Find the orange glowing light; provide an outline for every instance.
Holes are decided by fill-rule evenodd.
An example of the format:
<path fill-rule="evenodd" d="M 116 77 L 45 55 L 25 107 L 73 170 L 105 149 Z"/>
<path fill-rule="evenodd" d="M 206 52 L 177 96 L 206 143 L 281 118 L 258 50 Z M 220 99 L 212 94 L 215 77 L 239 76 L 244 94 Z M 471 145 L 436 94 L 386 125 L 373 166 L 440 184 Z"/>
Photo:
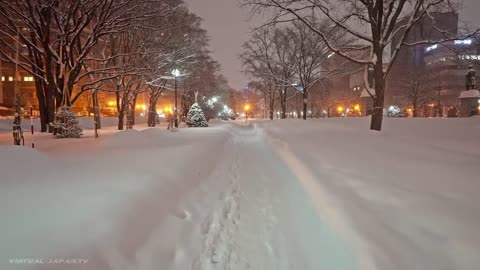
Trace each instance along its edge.
<path fill-rule="evenodd" d="M 136 109 L 139 109 L 146 110 L 147 106 L 144 104 L 138 104 L 137 106 L 136 104 Z"/>
<path fill-rule="evenodd" d="M 337 109 L 338 112 L 341 113 L 345 110 L 344 109 L 342 106 L 338 106 Z"/>
<path fill-rule="evenodd" d="M 246 104 L 245 107 L 245 111 L 248 111 L 250 109 L 250 105 L 248 104 Z"/>
<path fill-rule="evenodd" d="M 360 111 L 360 106 L 361 105 L 357 104 L 354 106 L 354 110 L 356 111 Z"/>
<path fill-rule="evenodd" d="M 172 113 L 173 111 L 172 107 L 166 106 L 164 110 L 165 113 Z"/>
<path fill-rule="evenodd" d="M 114 106 L 115 106 L 116 102 L 112 101 L 110 101 L 106 104 L 111 107 Z"/>

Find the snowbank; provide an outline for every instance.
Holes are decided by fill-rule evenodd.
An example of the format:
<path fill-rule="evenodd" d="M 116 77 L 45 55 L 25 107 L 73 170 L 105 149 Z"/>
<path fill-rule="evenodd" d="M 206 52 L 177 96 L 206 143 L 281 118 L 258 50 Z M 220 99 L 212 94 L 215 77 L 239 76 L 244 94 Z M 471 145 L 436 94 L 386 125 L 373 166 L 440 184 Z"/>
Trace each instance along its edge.
<path fill-rule="evenodd" d="M 79 122 L 79 126 L 83 129 L 94 129 L 94 122 L 92 117 L 78 117 Z M 12 131 L 12 123 L 13 119 L 9 118 L 0 118 L 0 132 L 5 131 Z M 101 120 L 102 127 L 112 127 L 117 126 L 118 122 L 118 118 L 112 117 L 102 117 Z M 22 119 L 22 128 L 25 130 L 30 130 L 30 119 Z M 145 124 L 148 120 L 144 117 L 139 117 L 135 120 L 137 124 Z M 40 129 L 40 123 L 39 119 L 34 119 L 34 126 L 37 131 L 41 130 Z"/>
<path fill-rule="evenodd" d="M 469 90 L 465 91 L 462 91 L 459 98 L 461 99 L 466 98 L 480 98 L 480 91 L 478 90 Z"/>
<path fill-rule="evenodd" d="M 171 133 L 162 128 L 142 131 L 126 131 L 98 140 L 80 139 L 65 149 L 50 149 L 44 153 L 24 147 L 0 146 L 0 215 L 2 219 L 0 226 L 0 269 L 70 269 L 71 265 L 15 264 L 10 259 L 35 258 L 46 260 L 50 258 L 73 258 L 90 260 L 84 269 L 121 269 L 121 265 L 136 255 L 147 256 L 154 249 L 157 253 L 152 255 L 160 265 L 176 264 L 170 253 L 173 242 L 164 242 L 168 236 L 181 236 L 184 229 L 186 214 L 177 208 L 180 200 L 198 188 L 206 180 L 218 161 L 222 158 L 222 146 L 229 139 L 226 132 L 198 131 L 192 132 L 197 143 L 193 145 L 184 141 L 193 137 L 183 132 Z M 216 148 L 219 155 L 206 155 L 206 147 Z M 162 241 L 164 247 L 150 246 L 149 239 Z M 152 235 L 163 231 L 161 240 Z M 59 143 L 68 142 L 68 140 L 51 140 Z M 136 269 L 153 269 L 143 265 Z"/>
<path fill-rule="evenodd" d="M 287 270 L 296 269 L 389 270 L 422 269 L 448 270 L 452 269 L 473 270 L 479 266 L 480 235 L 479 182 L 480 117 L 464 119 L 385 119 L 384 132 L 369 132 L 367 118 L 344 119 L 256 121 L 219 122 L 209 129 L 180 129 L 174 133 L 162 128 L 116 132 L 98 139 L 60 140 L 40 136 L 40 151 L 22 147 L 0 146 L 0 251 L 0 270 L 76 270 L 70 265 L 35 265 L 10 263 L 11 258 L 65 258 L 88 259 L 88 263 L 77 269 L 113 270 L 122 269 L 266 269 Z"/>
<path fill-rule="evenodd" d="M 294 120 L 278 121 L 258 124 L 270 136 L 278 141 L 272 145 L 280 149 L 288 149 L 298 161 L 296 166 L 292 166 L 292 171 L 299 171 L 300 178 L 315 180 L 324 193 L 311 190 L 320 201 L 319 212 L 331 217 L 325 208 L 331 205 L 339 210 L 346 226 L 350 228 L 360 239 L 367 252 L 372 254 L 378 269 L 454 269 L 475 270 L 480 264 L 480 259 L 477 255 L 480 248 L 480 214 L 478 193 L 480 186 L 478 179 L 480 154 L 480 118 L 466 119 L 385 119 L 384 131 L 380 133 L 368 131 L 368 119 L 331 119 L 302 121 Z"/>

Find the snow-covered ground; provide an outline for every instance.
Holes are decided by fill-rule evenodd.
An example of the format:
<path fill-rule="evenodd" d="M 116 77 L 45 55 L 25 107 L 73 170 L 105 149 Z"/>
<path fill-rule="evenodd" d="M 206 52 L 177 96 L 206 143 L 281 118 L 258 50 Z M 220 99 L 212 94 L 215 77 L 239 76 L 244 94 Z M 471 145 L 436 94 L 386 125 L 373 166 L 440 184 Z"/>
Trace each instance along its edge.
<path fill-rule="evenodd" d="M 79 125 L 82 129 L 94 129 L 94 122 L 92 117 L 78 117 Z M 5 119 L 0 118 L 0 132 L 6 132 L 12 130 L 12 125 L 13 119 L 9 118 L 3 118 Z M 103 127 L 109 127 L 116 126 L 118 122 L 118 118 L 114 117 L 101 117 L 101 123 Z M 30 126 L 31 124 L 30 119 L 22 119 L 22 128 L 26 131 L 30 132 Z M 144 124 L 148 121 L 145 117 L 137 117 L 136 120 L 137 124 Z M 40 123 L 39 119 L 34 119 L 34 126 L 37 133 L 40 129 Z"/>
<path fill-rule="evenodd" d="M 480 201 L 479 197 L 480 153 L 480 118 L 465 119 L 387 119 L 383 133 L 368 132 L 368 119 L 348 119 L 264 121 L 217 123 L 207 129 L 181 129 L 171 133 L 162 128 L 104 133 L 100 139 L 55 140 L 44 134 L 37 150 L 0 145 L 0 269 L 71 270 L 229 269 L 389 269 L 457 269 L 474 270 L 480 265 Z M 58 259 L 77 259 L 60 263 Z"/>
<path fill-rule="evenodd" d="M 369 125 L 367 119 L 336 119 L 321 121 L 264 123 L 263 127 L 291 169 L 305 186 L 320 211 L 319 215 L 330 213 L 342 217 L 339 222 L 356 235 L 368 253 L 372 255 L 378 269 L 478 269 L 480 262 L 480 200 L 478 194 L 480 190 L 480 118 L 464 119 L 387 119 L 383 132 L 379 134 L 371 132 L 364 128 Z"/>
<path fill-rule="evenodd" d="M 32 140 L 31 129 L 31 121 L 28 119 L 22 119 L 22 127 L 25 141 L 25 145 L 31 145 L 32 141 L 42 150 L 64 148 L 65 145 L 78 142 L 77 140 L 57 140 L 51 141 L 53 135 L 46 133 L 40 133 L 40 123 L 39 119 L 34 119 L 34 137 Z M 6 145 L 13 144 L 12 125 L 12 119 L 0 119 L 0 145 Z M 83 130 L 84 138 L 81 142 L 84 143 L 94 137 L 94 121 L 92 117 L 78 117 L 79 125 Z M 114 117 L 102 117 L 101 120 L 102 128 L 99 132 L 100 136 L 107 135 L 117 132 L 118 118 Z M 136 125 L 133 127 L 140 130 L 145 129 L 147 125 L 146 123 L 147 119 L 144 117 L 138 117 L 136 120 Z M 163 119 L 159 125 L 166 127 L 167 124 Z"/>

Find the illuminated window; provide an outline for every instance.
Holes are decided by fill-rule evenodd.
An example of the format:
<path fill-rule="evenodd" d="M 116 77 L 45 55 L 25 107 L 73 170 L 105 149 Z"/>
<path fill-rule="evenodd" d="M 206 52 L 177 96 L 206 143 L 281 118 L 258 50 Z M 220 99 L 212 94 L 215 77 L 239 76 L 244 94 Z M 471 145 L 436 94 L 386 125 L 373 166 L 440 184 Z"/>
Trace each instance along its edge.
<path fill-rule="evenodd" d="M 473 41 L 471 40 L 473 39 L 466 39 L 462 40 L 455 40 L 454 43 L 456 45 L 471 45 Z"/>
<path fill-rule="evenodd" d="M 8 79 L 8 81 L 12 82 L 14 80 L 13 76 L 9 76 Z"/>
<path fill-rule="evenodd" d="M 3 75 L 1 78 L 2 81 L 5 81 L 5 77 Z"/>
<path fill-rule="evenodd" d="M 456 57 L 460 60 L 480 60 L 480 55 L 459 55 Z"/>
<path fill-rule="evenodd" d="M 34 81 L 34 77 L 24 77 L 24 81 L 27 82 L 33 82 Z"/>

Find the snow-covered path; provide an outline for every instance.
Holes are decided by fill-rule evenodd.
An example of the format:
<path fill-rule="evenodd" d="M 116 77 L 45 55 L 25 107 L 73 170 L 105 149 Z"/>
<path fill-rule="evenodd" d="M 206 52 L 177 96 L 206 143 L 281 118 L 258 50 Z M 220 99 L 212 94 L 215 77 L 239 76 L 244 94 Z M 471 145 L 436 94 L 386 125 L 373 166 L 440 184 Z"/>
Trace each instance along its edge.
<path fill-rule="evenodd" d="M 204 130 L 182 130 L 176 134 L 157 129 L 119 133 L 108 139 L 63 149 L 59 158 L 25 149 L 21 151 L 8 147 L 2 150 L 4 155 L 19 155 L 23 161 L 32 164 L 30 170 L 7 173 L 0 192 L 0 215 L 6 219 L 0 226 L 0 269 L 68 270 L 73 269 L 119 270 L 182 269 L 203 270 L 248 269 L 358 269 L 353 247 L 319 216 L 312 202 L 295 176 L 266 141 L 261 131 L 249 124 L 227 124 Z M 88 259 L 87 263 L 72 264 L 62 263 L 49 263 L 51 259 Z M 45 178 L 31 173 L 37 170 L 46 173 Z M 14 165 L 2 162 L 3 169 Z M 28 261 L 15 261 L 34 258 L 33 265 Z"/>
<path fill-rule="evenodd" d="M 44 137 L 36 151 L 26 148 L 0 146 L 0 270 L 175 270 L 275 269 L 284 270 L 358 269 L 373 270 L 476 270 L 480 264 L 480 223 L 479 176 L 480 118 L 465 119 L 386 119 L 384 131 L 380 134 L 367 131 L 368 119 L 345 119 L 258 121 L 217 124 L 208 129 L 181 129 L 177 132 L 168 132 L 164 129 L 135 130 L 108 134 L 99 139 L 63 140 L 59 142 Z M 56 263 L 59 259 L 89 260 L 80 264 Z"/>
<path fill-rule="evenodd" d="M 356 269 L 353 249 L 338 236 L 317 214 L 310 199 L 289 169 L 265 141 L 260 131 L 250 125 L 231 128 L 232 137 L 230 154 L 221 166 L 226 169 L 213 176 L 217 181 L 223 179 L 230 183 L 206 220 L 207 230 L 205 247 L 199 269 Z"/>

